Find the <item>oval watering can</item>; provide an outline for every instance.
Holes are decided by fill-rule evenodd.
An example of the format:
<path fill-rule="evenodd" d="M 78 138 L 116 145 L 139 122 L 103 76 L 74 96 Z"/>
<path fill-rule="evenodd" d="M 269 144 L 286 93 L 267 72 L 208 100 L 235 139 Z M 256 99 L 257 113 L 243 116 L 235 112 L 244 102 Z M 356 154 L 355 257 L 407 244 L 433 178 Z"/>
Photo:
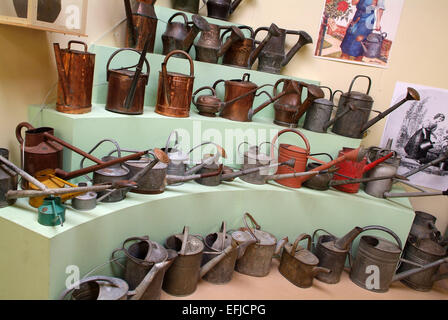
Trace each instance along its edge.
<path fill-rule="evenodd" d="M 230 16 L 236 9 L 242 1 L 243 0 L 203 0 L 207 5 L 207 15 L 208 17 L 222 20 L 228 20 Z"/>
<path fill-rule="evenodd" d="M 137 6 L 133 13 L 130 0 L 124 0 L 126 16 L 127 18 L 126 43 L 126 47 L 135 49 L 138 51 L 148 53 L 153 53 L 154 51 L 155 38 L 157 29 L 158 21 L 154 6 L 156 0 L 136 0 Z M 144 51 L 145 44 L 148 40 L 148 47 Z"/>

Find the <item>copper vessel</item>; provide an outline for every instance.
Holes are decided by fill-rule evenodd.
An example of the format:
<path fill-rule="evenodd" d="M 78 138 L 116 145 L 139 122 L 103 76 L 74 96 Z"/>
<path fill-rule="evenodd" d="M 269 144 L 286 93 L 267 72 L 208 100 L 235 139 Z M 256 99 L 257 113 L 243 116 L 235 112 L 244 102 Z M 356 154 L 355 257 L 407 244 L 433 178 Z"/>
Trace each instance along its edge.
<path fill-rule="evenodd" d="M 157 16 L 154 9 L 154 4 L 157 0 L 136 0 L 136 10 L 132 11 L 130 0 L 124 0 L 128 26 L 126 36 L 126 47 L 134 48 L 139 51 L 143 50 L 146 40 L 149 38 L 150 43 L 146 52 L 150 53 L 154 53 L 154 45 L 158 22 Z"/>
<path fill-rule="evenodd" d="M 188 12 L 192 13 L 197 14 L 199 10 L 199 6 L 200 0 L 172 0 L 172 5 L 174 9 Z"/>
<path fill-rule="evenodd" d="M 69 41 L 67 49 L 61 50 L 58 43 L 53 43 L 59 79 L 58 84 L 58 92 L 56 108 L 59 112 L 74 114 L 83 114 L 91 111 L 92 103 L 91 105 L 95 62 L 95 54 L 89 53 L 87 45 L 83 42 L 77 41 Z M 72 50 L 71 46 L 76 43 L 84 46 L 84 51 Z"/>
<path fill-rule="evenodd" d="M 159 74 L 159 81 L 157 101 L 155 112 L 166 116 L 182 118 L 189 117 L 190 107 L 192 99 L 194 80 L 194 64 L 192 58 L 184 51 L 178 50 L 174 50 L 167 55 L 162 65 L 162 69 Z M 167 72 L 167 64 L 169 59 L 176 54 L 184 55 L 188 60 L 190 64 L 190 75 L 172 72 Z"/>
<path fill-rule="evenodd" d="M 148 83 L 150 68 L 149 63 L 145 57 L 144 61 L 147 69 L 147 73 L 140 73 L 137 84 L 136 83 L 134 98 L 132 103 L 128 108 L 126 105 L 126 101 L 129 95 L 136 72 L 131 70 L 130 69 L 136 66 L 131 66 L 123 68 L 114 69 L 110 69 L 110 64 L 117 54 L 124 51 L 133 51 L 140 54 L 142 54 L 134 49 L 120 49 L 114 52 L 109 59 L 107 65 L 107 70 L 108 92 L 106 106 L 106 110 L 113 112 L 132 115 L 136 115 L 143 114 L 145 93 L 146 86 Z"/>

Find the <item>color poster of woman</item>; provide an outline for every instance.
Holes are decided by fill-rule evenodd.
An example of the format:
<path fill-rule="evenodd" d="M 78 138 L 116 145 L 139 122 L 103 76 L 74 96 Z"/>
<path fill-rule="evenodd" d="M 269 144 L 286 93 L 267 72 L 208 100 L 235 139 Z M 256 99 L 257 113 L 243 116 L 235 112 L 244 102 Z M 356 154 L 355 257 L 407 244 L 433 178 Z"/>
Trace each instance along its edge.
<path fill-rule="evenodd" d="M 315 54 L 316 57 L 345 62 L 386 68 L 388 64 L 391 50 L 397 31 L 398 27 L 404 0 L 324 0 L 325 4 Z"/>
<path fill-rule="evenodd" d="M 401 158 L 401 162 L 398 174 L 404 174 L 434 160 L 443 155 L 448 154 L 448 90 L 434 88 L 418 85 L 398 82 L 395 89 L 392 105 L 404 98 L 404 94 L 409 86 L 415 89 L 420 93 L 420 101 L 414 101 L 408 102 L 392 113 L 388 117 L 382 139 L 381 146 L 384 147 L 389 139 L 393 139 L 392 149 L 398 152 Z M 447 189 L 448 185 L 448 159 L 438 164 L 431 166 L 423 171 L 414 175 L 409 177 L 410 183 L 443 191 Z"/>

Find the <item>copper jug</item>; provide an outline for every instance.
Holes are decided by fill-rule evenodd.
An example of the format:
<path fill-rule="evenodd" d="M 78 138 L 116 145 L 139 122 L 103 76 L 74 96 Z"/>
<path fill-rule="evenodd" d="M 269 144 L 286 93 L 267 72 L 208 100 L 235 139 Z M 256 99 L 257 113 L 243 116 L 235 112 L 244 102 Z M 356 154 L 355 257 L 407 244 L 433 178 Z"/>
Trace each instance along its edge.
<path fill-rule="evenodd" d="M 136 74 L 136 71 L 130 70 L 136 66 L 123 67 L 116 69 L 110 69 L 110 65 L 112 61 L 116 56 L 118 54 L 124 51 L 132 51 L 141 54 L 141 53 L 134 49 L 125 48 L 127 49 L 120 49 L 114 52 L 109 59 L 107 65 L 107 70 L 108 92 L 106 104 L 106 110 L 113 112 L 124 114 L 135 115 L 143 114 L 144 108 L 145 90 L 148 83 L 150 68 L 149 63 L 145 57 L 144 61 L 147 71 L 146 73 L 140 73 L 135 89 L 134 97 L 131 105 L 127 107 L 126 102 L 132 87 L 134 78 Z"/>
<path fill-rule="evenodd" d="M 230 15 L 234 12 L 237 7 L 238 7 L 242 0 L 207 0 L 207 7 L 208 17 L 223 20 L 228 20 Z"/>
<path fill-rule="evenodd" d="M 134 13 L 132 10 L 130 0 L 124 0 L 128 29 L 127 27 L 126 40 L 126 47 L 130 48 L 134 48 L 139 51 L 143 50 L 145 42 L 148 38 L 150 43 L 146 52 L 150 53 L 154 53 L 154 47 L 158 21 L 156 13 L 155 14 L 154 4 L 157 0 L 139 0 L 135 1 L 137 7 Z"/>
<path fill-rule="evenodd" d="M 92 103 L 91 104 L 95 63 L 95 54 L 89 53 L 87 45 L 83 42 L 71 40 L 68 44 L 68 48 L 61 50 L 58 43 L 53 43 L 59 79 L 58 84 L 58 94 L 56 107 L 57 111 L 72 114 L 83 114 L 91 111 Z M 84 46 L 84 51 L 72 50 L 71 46 L 76 43 Z"/>
<path fill-rule="evenodd" d="M 163 49 L 163 54 L 167 55 L 174 50 L 182 50 L 188 53 L 190 50 L 196 37 L 200 31 L 209 31 L 210 29 L 208 22 L 205 19 L 198 15 L 192 15 L 192 22 L 189 22 L 187 15 L 181 12 L 178 12 L 169 18 L 165 33 L 162 35 Z M 173 19 L 178 16 L 182 16 L 185 22 L 173 22 Z"/>
<path fill-rule="evenodd" d="M 278 74 L 281 72 L 282 68 L 286 66 L 302 47 L 313 42 L 313 41 L 310 35 L 304 31 L 294 31 L 277 28 L 278 34 L 272 37 L 261 51 L 259 57 L 258 71 L 268 72 L 269 73 Z M 286 35 L 298 35 L 299 37 L 297 42 L 288 53 L 285 53 Z M 261 27 L 255 31 L 255 35 L 261 31 L 268 31 L 267 27 Z"/>
<path fill-rule="evenodd" d="M 155 112 L 166 116 L 173 117 L 184 118 L 189 117 L 189 114 L 193 91 L 194 81 L 194 64 L 192 58 L 184 51 L 178 50 L 174 50 L 167 55 L 162 65 L 162 69 L 159 74 L 159 82 L 156 107 Z M 176 54 L 184 55 L 188 60 L 190 64 L 190 75 L 167 71 L 167 64 L 169 59 Z"/>

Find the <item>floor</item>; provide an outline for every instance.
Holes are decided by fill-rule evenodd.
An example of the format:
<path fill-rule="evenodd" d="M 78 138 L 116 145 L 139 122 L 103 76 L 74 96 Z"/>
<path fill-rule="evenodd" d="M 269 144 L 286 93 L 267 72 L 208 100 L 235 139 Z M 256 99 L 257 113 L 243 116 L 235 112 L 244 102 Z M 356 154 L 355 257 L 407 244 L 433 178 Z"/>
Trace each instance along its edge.
<path fill-rule="evenodd" d="M 256 278 L 243 275 L 235 272 L 232 280 L 229 284 L 218 286 L 201 280 L 195 293 L 187 297 L 177 298 L 162 292 L 161 300 L 448 300 L 448 280 L 441 281 L 437 282 L 431 292 L 420 292 L 410 289 L 399 282 L 393 284 L 388 293 L 374 293 L 361 288 L 350 281 L 348 273 L 344 272 L 341 282 L 336 285 L 329 285 L 316 280 L 312 288 L 306 289 L 302 289 L 295 286 L 283 277 L 278 271 L 278 261 L 274 260 L 270 274 L 266 277 L 262 278 Z"/>

